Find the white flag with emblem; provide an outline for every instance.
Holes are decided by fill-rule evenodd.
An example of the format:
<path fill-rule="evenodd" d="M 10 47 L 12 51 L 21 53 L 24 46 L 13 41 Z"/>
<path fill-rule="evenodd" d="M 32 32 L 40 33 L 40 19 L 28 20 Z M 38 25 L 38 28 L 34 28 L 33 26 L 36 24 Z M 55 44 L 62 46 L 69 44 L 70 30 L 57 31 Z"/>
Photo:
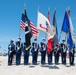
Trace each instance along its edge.
<path fill-rule="evenodd" d="M 53 31 L 49 21 L 43 14 L 38 11 L 38 15 L 37 24 L 37 29 L 42 31 L 48 35 L 49 32 L 52 37 L 53 35 Z"/>

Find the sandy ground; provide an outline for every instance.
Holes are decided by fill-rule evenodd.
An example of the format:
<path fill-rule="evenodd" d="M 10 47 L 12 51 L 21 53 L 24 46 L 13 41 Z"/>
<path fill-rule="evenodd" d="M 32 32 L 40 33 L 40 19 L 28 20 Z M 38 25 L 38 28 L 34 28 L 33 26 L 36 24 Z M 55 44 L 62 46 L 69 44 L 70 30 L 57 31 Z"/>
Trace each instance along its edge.
<path fill-rule="evenodd" d="M 61 62 L 61 57 L 59 62 L 60 64 L 59 65 L 55 65 L 53 60 L 53 65 L 49 65 L 48 66 L 47 61 L 46 59 L 46 64 L 45 65 L 41 65 L 40 62 L 41 59 L 39 55 L 38 60 L 38 65 L 33 65 L 31 64 L 32 58 L 30 55 L 29 65 L 26 66 L 26 64 L 24 67 L 23 62 L 23 56 L 21 59 L 21 65 L 17 66 L 15 65 L 15 61 L 14 61 L 12 66 L 7 66 L 7 55 L 6 57 L 4 56 L 0 56 L 0 75 L 76 75 L 76 56 L 75 59 L 75 66 L 70 66 L 69 64 L 69 60 L 67 57 L 67 64 L 66 65 L 62 65 Z M 47 60 L 47 57 L 46 58 Z"/>

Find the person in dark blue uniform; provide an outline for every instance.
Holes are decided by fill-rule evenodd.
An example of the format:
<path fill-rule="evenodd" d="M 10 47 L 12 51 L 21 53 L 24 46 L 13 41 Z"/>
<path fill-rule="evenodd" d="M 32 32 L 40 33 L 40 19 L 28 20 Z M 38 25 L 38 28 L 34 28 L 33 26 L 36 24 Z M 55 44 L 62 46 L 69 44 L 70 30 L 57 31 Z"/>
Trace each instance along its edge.
<path fill-rule="evenodd" d="M 55 50 L 52 49 L 49 53 L 47 50 L 48 60 L 48 64 L 51 65 L 52 65 L 52 59 L 53 51 Z"/>
<path fill-rule="evenodd" d="M 11 40 L 9 45 L 8 46 L 8 65 L 12 65 L 12 61 L 15 49 L 14 41 L 12 40 Z"/>
<path fill-rule="evenodd" d="M 36 65 L 37 64 L 38 52 L 39 48 L 39 44 L 37 43 L 37 39 L 35 37 L 33 44 L 32 42 L 32 47 L 31 51 L 32 55 L 32 64 Z"/>
<path fill-rule="evenodd" d="M 47 47 L 45 39 L 43 37 L 41 44 L 40 42 L 41 46 L 40 50 L 41 54 L 41 64 L 45 64 L 46 59 L 45 61 L 46 57 L 46 55 Z"/>
<path fill-rule="evenodd" d="M 65 40 L 63 38 L 61 45 L 61 54 L 62 60 L 62 64 L 66 65 L 66 54 L 67 48 L 65 42 Z"/>
<path fill-rule="evenodd" d="M 52 63 L 52 56 L 53 50 L 49 53 L 48 54 L 48 64 L 51 65 Z"/>
<path fill-rule="evenodd" d="M 52 65 L 52 60 L 53 48 L 54 42 L 52 38 L 54 37 L 52 36 L 49 40 L 48 38 L 47 49 L 48 60 L 48 64 L 51 65 Z"/>
<path fill-rule="evenodd" d="M 20 65 L 21 57 L 21 38 L 18 38 L 18 41 L 16 43 L 16 65 Z"/>
<path fill-rule="evenodd" d="M 75 48 L 75 44 L 72 49 L 73 50 L 69 50 L 69 59 L 70 65 L 76 65 L 74 64 L 74 60 Z"/>
<path fill-rule="evenodd" d="M 26 45 L 25 41 L 23 46 L 24 56 L 24 65 L 28 65 L 29 57 L 29 55 L 30 49 L 26 49 Z"/>
<path fill-rule="evenodd" d="M 60 49 L 58 43 L 54 49 L 54 53 L 55 59 L 55 64 L 58 64 L 59 62 L 59 57 Z"/>
<path fill-rule="evenodd" d="M 24 43 L 21 43 L 21 55 L 24 55 Z"/>

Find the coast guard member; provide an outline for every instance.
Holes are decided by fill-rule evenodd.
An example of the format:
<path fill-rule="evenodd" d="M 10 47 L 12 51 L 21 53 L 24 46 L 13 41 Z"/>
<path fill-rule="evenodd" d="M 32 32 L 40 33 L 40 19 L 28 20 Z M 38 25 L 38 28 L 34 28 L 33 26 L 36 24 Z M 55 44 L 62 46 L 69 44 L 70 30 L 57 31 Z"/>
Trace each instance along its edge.
<path fill-rule="evenodd" d="M 26 49 L 26 45 L 25 41 L 23 46 L 24 54 L 24 65 L 28 65 L 29 57 L 29 53 L 30 51 Z"/>
<path fill-rule="evenodd" d="M 53 39 L 50 39 L 48 42 L 47 48 L 48 60 L 48 64 L 51 65 L 52 63 L 52 59 L 53 49 L 54 51 L 53 46 L 53 42 L 54 44 Z"/>
<path fill-rule="evenodd" d="M 24 42 L 23 46 L 24 58 L 24 65 L 27 65 L 28 63 L 28 56 L 29 54 L 27 49 L 26 51 L 26 43 Z"/>
<path fill-rule="evenodd" d="M 61 50 L 62 60 L 62 64 L 66 65 L 66 47 L 65 40 L 63 38 L 61 45 Z"/>
<path fill-rule="evenodd" d="M 58 43 L 54 49 L 54 53 L 55 59 L 55 64 L 58 64 L 59 62 L 59 53 L 60 51 Z"/>
<path fill-rule="evenodd" d="M 40 42 L 41 46 L 40 50 L 41 54 L 41 64 L 45 64 L 46 55 L 47 47 L 45 39 L 43 37 L 41 44 Z"/>
<path fill-rule="evenodd" d="M 70 65 L 74 65 L 74 60 L 75 48 L 75 44 L 72 49 L 73 50 L 69 50 L 69 59 Z"/>
<path fill-rule="evenodd" d="M 16 43 L 16 65 L 20 65 L 21 55 L 21 38 L 18 38 L 18 41 Z"/>
<path fill-rule="evenodd" d="M 39 44 L 37 43 L 37 39 L 35 38 L 33 43 L 32 44 L 32 50 L 31 48 L 32 56 L 32 64 L 36 65 L 37 64 L 38 52 L 39 48 Z"/>
<path fill-rule="evenodd" d="M 11 40 L 9 45 L 8 46 L 8 65 L 12 65 L 12 61 L 15 49 L 14 41 L 12 40 Z"/>

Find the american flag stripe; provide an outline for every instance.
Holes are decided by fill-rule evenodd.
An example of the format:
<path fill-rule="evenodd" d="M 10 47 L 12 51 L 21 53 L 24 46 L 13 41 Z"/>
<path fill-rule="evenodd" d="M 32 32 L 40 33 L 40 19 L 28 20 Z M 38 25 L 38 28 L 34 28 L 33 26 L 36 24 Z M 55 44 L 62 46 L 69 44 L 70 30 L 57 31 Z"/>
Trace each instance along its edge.
<path fill-rule="evenodd" d="M 36 31 L 38 34 L 38 30 L 37 29 L 31 21 L 30 23 L 30 27 L 31 25 L 32 30 Z"/>
<path fill-rule="evenodd" d="M 32 22 L 30 22 L 31 25 L 35 28 L 36 28 Z"/>
<path fill-rule="evenodd" d="M 36 32 L 32 31 L 33 34 L 39 34 Z"/>
<path fill-rule="evenodd" d="M 38 33 L 38 31 L 31 26 L 31 28 L 34 32 Z"/>
<path fill-rule="evenodd" d="M 24 30 L 25 26 L 25 24 L 21 19 L 20 27 Z"/>
<path fill-rule="evenodd" d="M 39 34 L 38 30 L 37 29 L 32 22 L 30 22 L 30 26 L 32 31 L 32 35 L 34 36 L 38 36 Z M 26 24 L 21 20 L 20 27 L 21 29 L 25 31 Z"/>

